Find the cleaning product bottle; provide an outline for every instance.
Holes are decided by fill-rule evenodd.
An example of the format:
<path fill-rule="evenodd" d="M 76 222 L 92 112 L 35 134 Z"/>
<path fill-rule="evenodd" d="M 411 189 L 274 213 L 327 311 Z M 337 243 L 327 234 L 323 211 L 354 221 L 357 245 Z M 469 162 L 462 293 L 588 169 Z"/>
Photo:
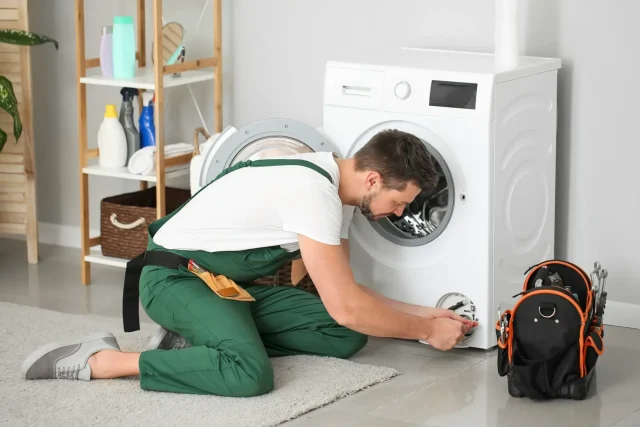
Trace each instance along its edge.
<path fill-rule="evenodd" d="M 120 79 L 135 77 L 136 57 L 136 38 L 132 16 L 115 16 L 113 20 L 112 50 L 113 54 L 113 69 L 114 77 Z"/>
<path fill-rule="evenodd" d="M 102 32 L 100 46 L 100 64 L 103 76 L 106 77 L 113 77 L 113 46 L 112 42 L 113 32 L 113 26 L 102 26 Z"/>
<path fill-rule="evenodd" d="M 127 143 L 124 130 L 118 119 L 115 105 L 111 104 L 106 106 L 104 118 L 98 132 L 99 166 L 107 168 L 116 168 L 125 167 L 127 160 Z"/>
<path fill-rule="evenodd" d="M 133 154 L 140 148 L 140 135 L 133 119 L 133 99 L 138 93 L 138 89 L 125 87 L 120 91 L 123 97 L 121 109 L 120 110 L 119 121 L 124 129 L 127 141 L 127 159 L 130 159 Z"/>
<path fill-rule="evenodd" d="M 155 138 L 154 112 L 154 108 L 152 100 L 155 92 L 143 92 L 143 109 L 140 115 L 139 122 L 141 141 L 141 147 L 154 146 L 156 145 Z"/>

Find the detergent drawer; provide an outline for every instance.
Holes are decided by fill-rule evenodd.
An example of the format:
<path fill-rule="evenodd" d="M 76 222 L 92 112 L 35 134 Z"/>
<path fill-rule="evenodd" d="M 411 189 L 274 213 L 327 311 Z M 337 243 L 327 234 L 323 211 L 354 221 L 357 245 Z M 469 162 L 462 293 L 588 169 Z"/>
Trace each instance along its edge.
<path fill-rule="evenodd" d="M 382 100 L 382 89 L 384 78 L 384 72 L 380 71 L 353 69 L 338 67 L 328 67 L 325 76 L 325 88 L 324 101 L 325 105 L 331 105 L 367 109 L 380 109 Z"/>

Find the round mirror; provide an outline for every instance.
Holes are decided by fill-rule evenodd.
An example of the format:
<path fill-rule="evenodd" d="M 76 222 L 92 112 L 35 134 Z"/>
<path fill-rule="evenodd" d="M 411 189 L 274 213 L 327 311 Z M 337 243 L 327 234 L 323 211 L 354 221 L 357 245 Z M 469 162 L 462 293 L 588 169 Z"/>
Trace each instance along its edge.
<path fill-rule="evenodd" d="M 163 54 L 163 65 L 169 65 L 175 62 L 180 53 L 183 45 L 184 35 L 184 29 L 182 25 L 176 22 L 169 22 L 162 27 L 162 40 L 163 44 L 162 48 Z M 155 65 L 155 54 L 154 45 L 152 42 L 152 61 Z"/>

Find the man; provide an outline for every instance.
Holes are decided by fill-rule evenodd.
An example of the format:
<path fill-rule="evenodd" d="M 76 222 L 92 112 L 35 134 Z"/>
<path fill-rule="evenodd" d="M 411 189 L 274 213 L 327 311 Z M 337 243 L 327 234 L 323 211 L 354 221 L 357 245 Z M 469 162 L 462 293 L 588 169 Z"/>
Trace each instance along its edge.
<path fill-rule="evenodd" d="M 135 284 L 132 289 L 125 283 L 125 330 L 137 330 L 137 292 L 148 316 L 163 327 L 151 341 L 149 350 L 139 353 L 123 353 L 110 333 L 50 344 L 34 352 L 23 362 L 22 373 L 26 379 L 63 378 L 84 380 L 139 375 L 141 387 L 146 390 L 229 396 L 257 396 L 273 390 L 273 373 L 269 357 L 308 354 L 348 358 L 364 347 L 369 336 L 424 340 L 437 349 L 450 350 L 476 325 L 447 310 L 416 306 L 388 299 L 355 282 L 348 260 L 348 225 L 355 206 L 371 221 L 393 214 L 399 215 L 422 190 L 430 190 L 438 182 L 434 162 L 422 142 L 414 136 L 394 129 L 376 134 L 352 159 L 338 159 L 331 153 L 321 152 L 239 164 L 223 172 L 179 209 L 150 225 L 148 252 L 129 264 L 126 282 Z M 251 284 L 257 279 L 275 273 L 280 267 L 300 256 L 321 298 L 293 287 L 274 287 Z M 205 270 L 221 275 L 207 283 L 195 273 Z M 135 303 L 136 314 L 130 313 L 127 300 Z M 224 277 L 241 286 L 235 289 Z M 224 288 L 212 286 L 214 280 Z M 242 300 L 243 295 L 256 301 Z M 248 295 L 237 293 L 244 288 Z"/>

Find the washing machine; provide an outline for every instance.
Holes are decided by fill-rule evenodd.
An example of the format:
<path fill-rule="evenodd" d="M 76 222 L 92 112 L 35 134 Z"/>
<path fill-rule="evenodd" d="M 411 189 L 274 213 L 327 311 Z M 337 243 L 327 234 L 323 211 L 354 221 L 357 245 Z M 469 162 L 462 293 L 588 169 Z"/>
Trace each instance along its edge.
<path fill-rule="evenodd" d="M 261 120 L 238 129 L 229 126 L 220 136 L 205 158 L 200 180 L 202 185 L 211 180 L 225 168 L 242 160 L 281 156 L 285 154 L 315 151 L 333 151 L 343 157 L 351 157 L 375 134 L 385 129 L 398 129 L 419 136 L 437 163 L 439 182 L 435 189 L 420 194 L 401 216 L 391 216 L 378 221 L 369 221 L 356 209 L 350 228 L 350 261 L 357 281 L 391 298 L 413 304 L 449 308 L 461 315 L 479 321 L 479 326 L 468 335 L 461 346 L 488 349 L 496 345 L 495 324 L 499 311 L 514 306 L 513 295 L 521 291 L 525 270 L 531 265 L 554 256 L 554 238 L 557 74 L 561 64 L 558 58 L 523 57 L 516 69 L 498 70 L 491 55 L 471 52 L 455 52 L 406 48 L 379 52 L 357 59 L 328 61 L 324 72 L 323 125 L 321 129 L 290 119 Z"/>

